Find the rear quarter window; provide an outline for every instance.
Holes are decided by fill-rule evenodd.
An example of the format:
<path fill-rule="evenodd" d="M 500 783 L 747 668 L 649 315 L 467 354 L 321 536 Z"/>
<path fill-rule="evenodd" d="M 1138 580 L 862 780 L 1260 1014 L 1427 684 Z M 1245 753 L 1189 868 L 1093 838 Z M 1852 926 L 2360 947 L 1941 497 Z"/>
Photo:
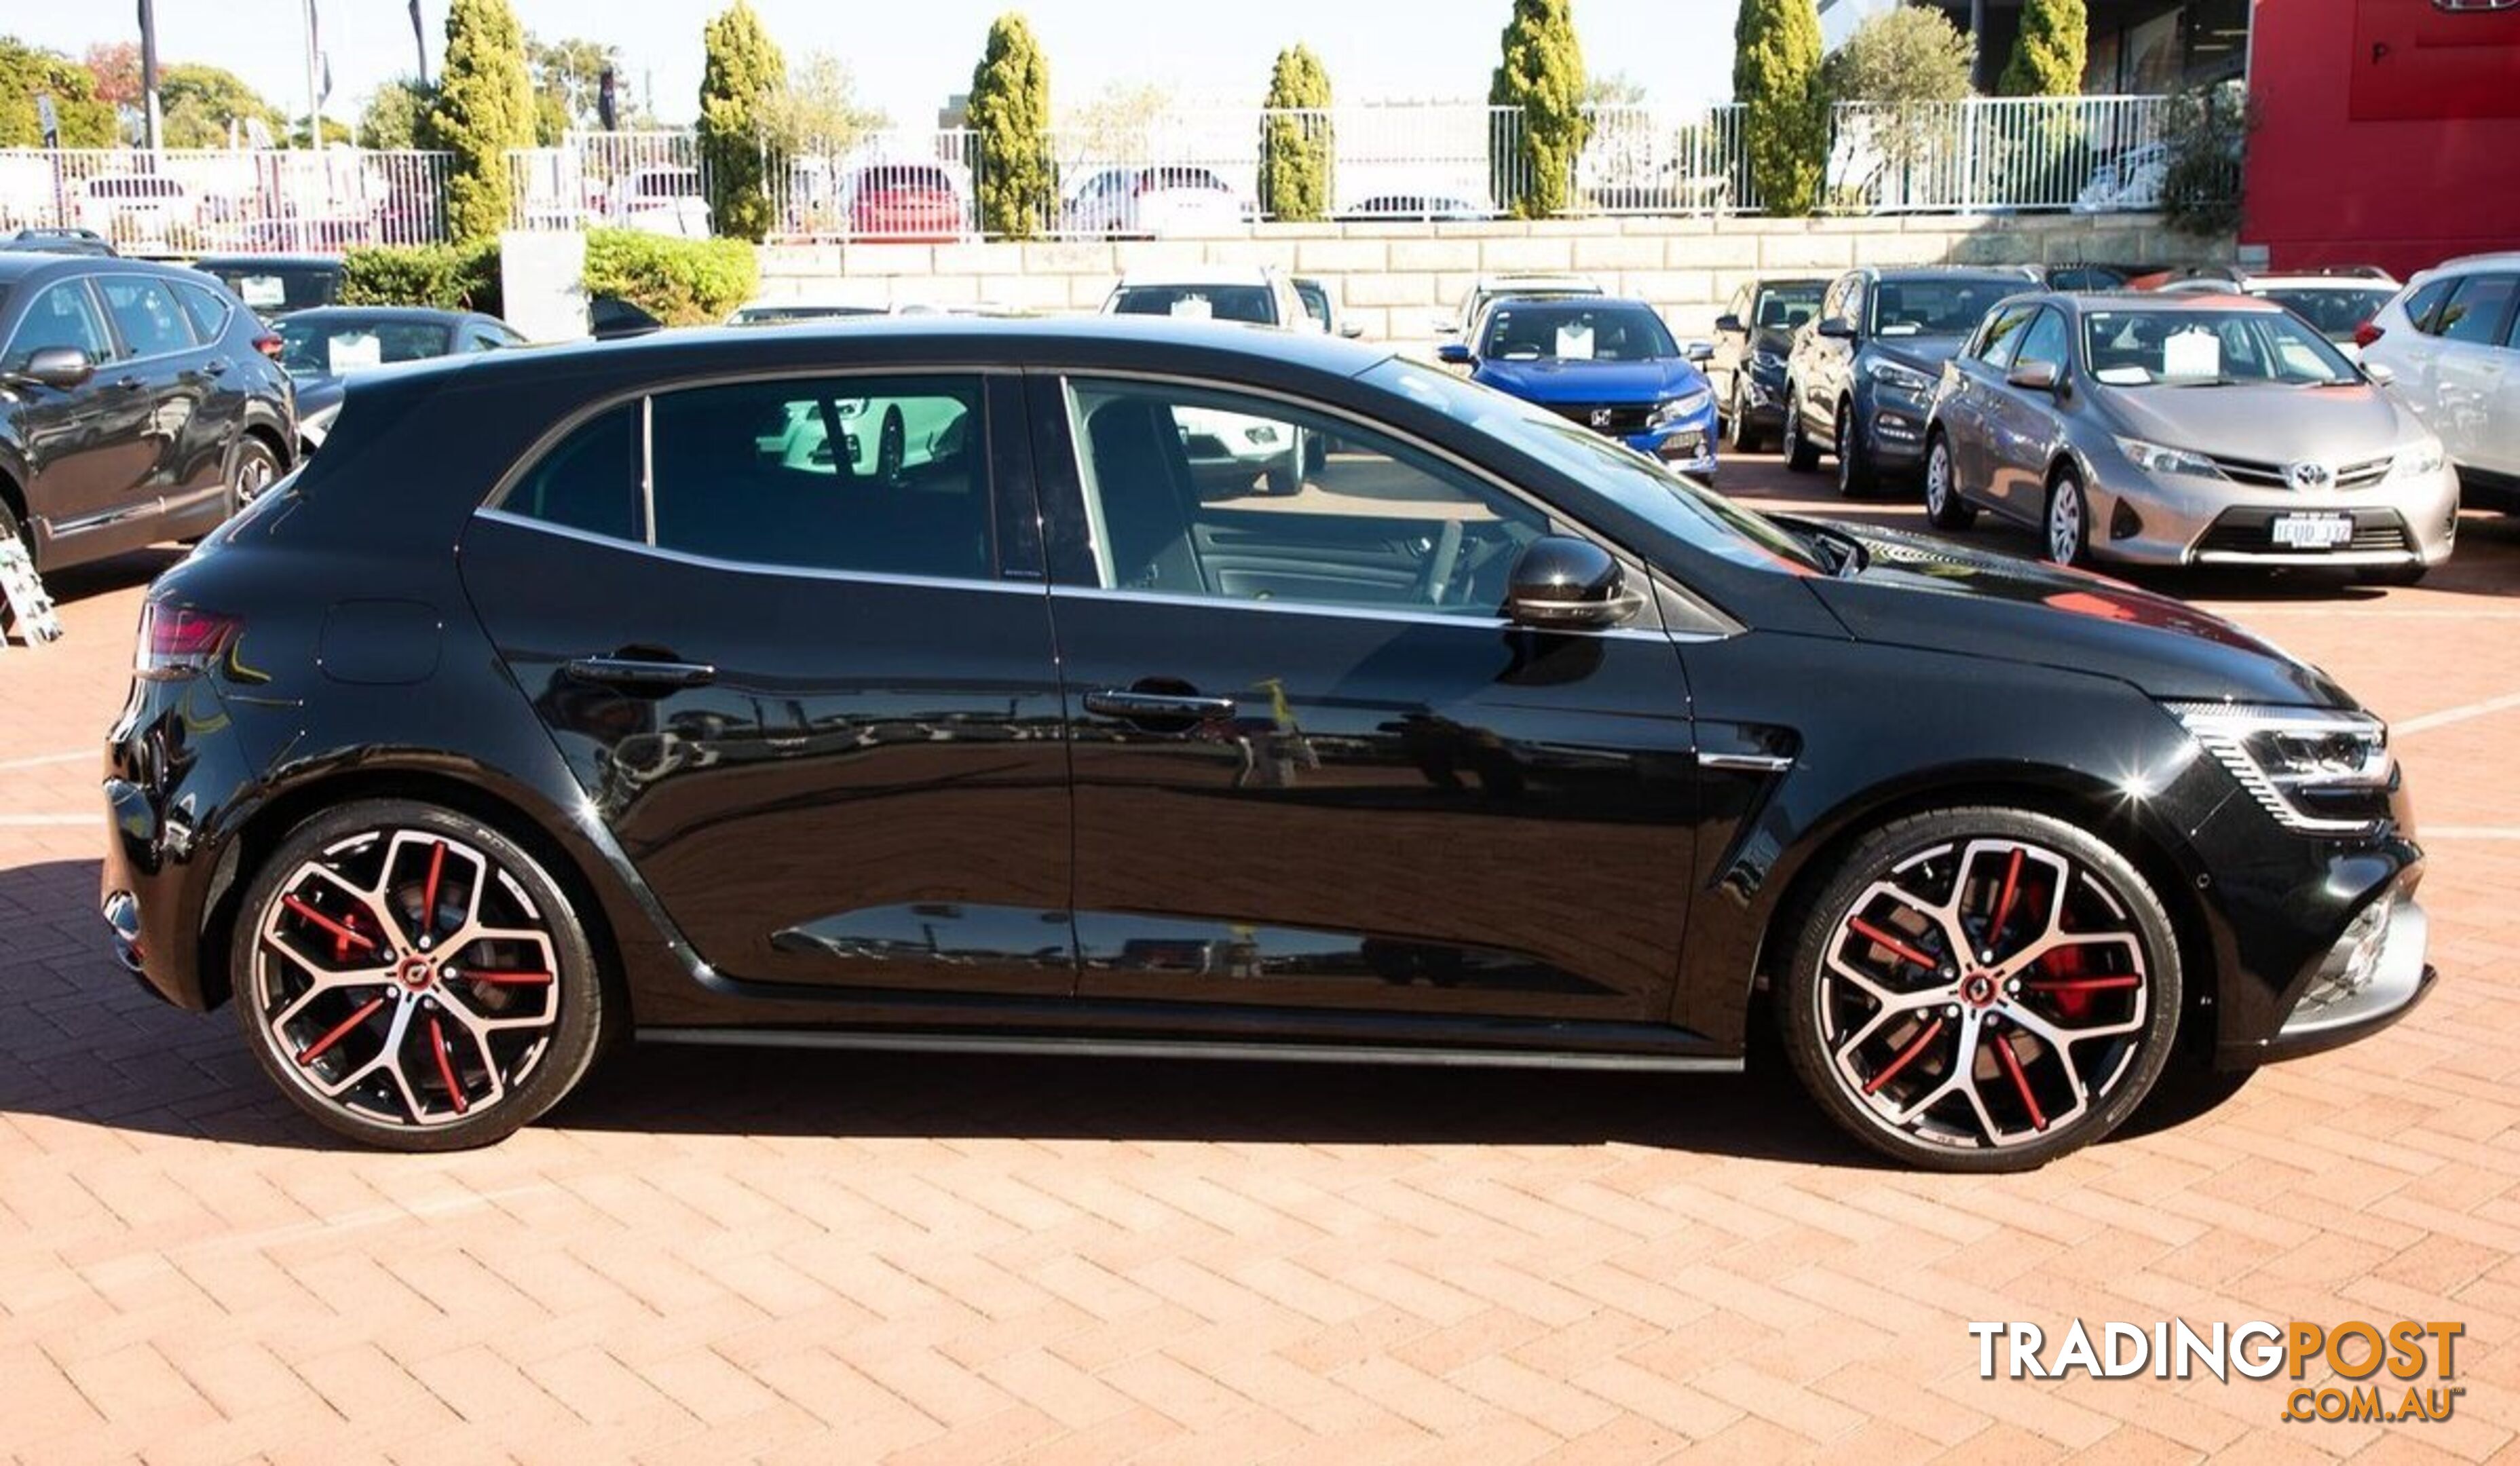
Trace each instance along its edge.
<path fill-rule="evenodd" d="M 569 432 L 511 485 L 496 507 L 511 515 L 605 538 L 635 542 L 642 539 L 639 506 L 643 404 L 636 399 L 604 411 Z"/>

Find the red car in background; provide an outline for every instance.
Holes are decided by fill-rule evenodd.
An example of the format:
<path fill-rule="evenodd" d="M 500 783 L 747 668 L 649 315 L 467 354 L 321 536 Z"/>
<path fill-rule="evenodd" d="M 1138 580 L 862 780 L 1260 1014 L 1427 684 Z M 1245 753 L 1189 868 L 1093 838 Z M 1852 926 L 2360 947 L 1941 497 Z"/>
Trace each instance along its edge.
<path fill-rule="evenodd" d="M 851 173 L 843 194 L 849 235 L 856 239 L 945 244 L 970 234 L 968 196 L 945 166 L 930 161 L 867 164 Z"/>

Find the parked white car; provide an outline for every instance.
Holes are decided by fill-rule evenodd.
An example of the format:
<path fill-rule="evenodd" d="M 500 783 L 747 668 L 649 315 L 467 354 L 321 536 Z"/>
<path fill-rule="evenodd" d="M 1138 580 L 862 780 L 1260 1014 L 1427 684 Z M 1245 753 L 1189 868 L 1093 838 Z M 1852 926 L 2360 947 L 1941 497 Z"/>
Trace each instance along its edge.
<path fill-rule="evenodd" d="M 613 180 L 605 203 L 609 220 L 620 227 L 687 239 L 707 239 L 711 232 L 711 215 L 698 168 L 678 165 L 660 165 L 635 168 Z"/>
<path fill-rule="evenodd" d="M 172 247 L 199 225 L 198 206 L 181 181 L 158 174 L 110 173 L 89 178 L 80 184 L 75 207 L 76 223 L 105 237 L 123 249 Z"/>
<path fill-rule="evenodd" d="M 2364 366 L 2386 373 L 2403 398 L 2441 439 L 2460 474 L 2467 501 L 2520 513 L 2520 251 L 2460 257 L 2419 274 L 2363 328 L 2358 336 Z"/>
<path fill-rule="evenodd" d="M 2375 267 L 2349 267 L 2331 270 L 2261 274 L 2235 270 L 2200 276 L 2162 287 L 2165 291 L 2184 293 L 2230 291 L 2274 302 L 2302 317 L 2350 359 L 2359 359 L 2358 333 L 2402 288 L 2398 280 Z"/>
<path fill-rule="evenodd" d="M 1096 236 L 1193 237 L 1237 232 L 1253 214 L 1221 175 L 1203 166 L 1168 164 L 1145 168 L 1109 166 L 1093 169 L 1080 178 L 1062 203 L 1059 226 L 1062 233 Z"/>
<path fill-rule="evenodd" d="M 1204 497 L 1235 497 L 1252 493 L 1290 495 L 1300 492 L 1306 471 L 1320 464 L 1324 445 L 1298 425 L 1186 404 L 1171 409 L 1194 482 Z M 1102 314 L 1229 323 L 1267 329 L 1313 332 L 1324 328 L 1308 312 L 1291 281 L 1276 269 L 1221 267 L 1211 269 L 1124 276 L 1103 302 Z"/>

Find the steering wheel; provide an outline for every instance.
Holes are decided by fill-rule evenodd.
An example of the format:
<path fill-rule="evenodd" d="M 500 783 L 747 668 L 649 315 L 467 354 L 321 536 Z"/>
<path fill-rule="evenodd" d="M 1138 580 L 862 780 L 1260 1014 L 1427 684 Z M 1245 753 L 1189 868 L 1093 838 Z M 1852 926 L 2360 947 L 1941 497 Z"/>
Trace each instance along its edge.
<path fill-rule="evenodd" d="M 1425 556 L 1417 587 L 1418 599 L 1423 604 L 1438 605 L 1446 602 L 1452 579 L 1461 556 L 1463 535 L 1462 521 L 1448 518 L 1443 523 Z"/>

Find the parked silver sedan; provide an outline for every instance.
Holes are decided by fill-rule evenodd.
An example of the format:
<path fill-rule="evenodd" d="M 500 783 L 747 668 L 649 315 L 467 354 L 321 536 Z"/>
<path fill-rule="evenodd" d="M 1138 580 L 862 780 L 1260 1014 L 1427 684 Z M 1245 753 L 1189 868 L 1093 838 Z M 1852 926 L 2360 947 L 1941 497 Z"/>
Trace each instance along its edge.
<path fill-rule="evenodd" d="M 1925 506 L 1938 528 L 1965 528 L 1983 508 L 2040 529 L 2046 556 L 2062 563 L 2317 565 L 2350 569 L 2362 579 L 2409 584 L 2452 555 L 2458 497 L 2440 440 L 2385 388 L 2386 373 L 2358 369 L 2317 332 L 2274 303 L 2241 296 L 2041 292 L 1998 302 L 1958 356 L 1945 367 L 1928 421 Z"/>

